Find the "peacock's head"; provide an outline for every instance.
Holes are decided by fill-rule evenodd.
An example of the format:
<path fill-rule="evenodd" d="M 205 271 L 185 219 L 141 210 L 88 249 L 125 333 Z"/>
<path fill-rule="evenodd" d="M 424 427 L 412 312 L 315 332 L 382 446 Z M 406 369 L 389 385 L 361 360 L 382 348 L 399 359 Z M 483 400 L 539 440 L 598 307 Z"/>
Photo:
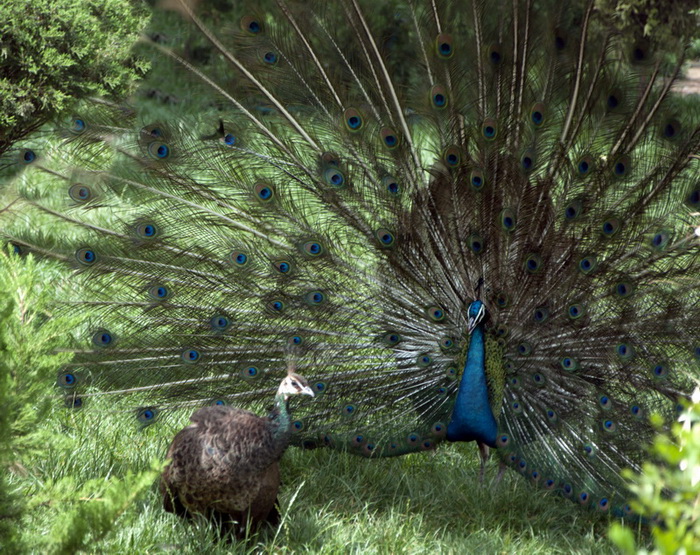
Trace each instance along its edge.
<path fill-rule="evenodd" d="M 281 381 L 278 391 L 278 395 L 284 396 L 285 402 L 290 396 L 299 394 L 308 395 L 314 397 L 314 392 L 309 386 L 307 380 L 302 376 L 293 372 L 289 372 L 287 376 Z"/>
<path fill-rule="evenodd" d="M 468 321 L 468 333 L 471 334 L 478 324 L 483 320 L 486 315 L 486 310 L 485 306 L 483 302 L 479 300 L 474 300 L 469 306 L 467 311 Z"/>

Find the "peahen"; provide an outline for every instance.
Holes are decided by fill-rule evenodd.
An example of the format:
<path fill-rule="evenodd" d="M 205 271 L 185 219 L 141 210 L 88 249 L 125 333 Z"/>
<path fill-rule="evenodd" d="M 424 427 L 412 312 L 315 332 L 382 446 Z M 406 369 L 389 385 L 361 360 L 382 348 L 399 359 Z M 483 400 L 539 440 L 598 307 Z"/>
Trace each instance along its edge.
<path fill-rule="evenodd" d="M 290 371 L 280 384 L 275 399 L 275 408 L 268 418 L 262 418 L 249 411 L 226 406 L 212 406 L 201 408 L 191 416 L 192 423 L 177 434 L 168 450 L 167 458 L 172 460 L 163 472 L 160 488 L 165 509 L 183 517 L 201 514 L 219 521 L 224 532 L 231 528 L 239 538 L 245 535 L 248 519 L 254 529 L 263 522 L 278 523 L 279 514 L 275 506 L 280 482 L 279 462 L 291 439 L 291 416 L 288 403 L 292 395 L 315 395 L 304 377 Z"/>
<path fill-rule="evenodd" d="M 149 425 L 175 409 L 222 403 L 249 406 L 272 396 L 290 344 L 299 352 L 297 363 L 317 397 L 296 410 L 291 443 L 309 448 L 326 446 L 373 458 L 434 449 L 442 441 L 476 441 L 484 457 L 491 451 L 532 482 L 600 510 L 627 508 L 620 469 L 639 466 L 655 430 L 648 421 L 653 411 L 671 421 L 700 376 L 700 122 L 697 106 L 676 97 L 671 88 L 685 57 L 682 42 L 668 56 L 640 33 L 619 32 L 592 2 L 392 2 L 389 19 L 374 17 L 375 2 L 278 2 L 273 12 L 226 13 L 224 28 L 214 33 L 184 1 L 171 3 L 173 31 L 148 35 L 162 57 L 161 76 L 178 71 L 177 84 L 150 83 L 147 95 L 165 100 L 152 120 L 139 109 L 92 103 L 66 125 L 65 142 L 51 152 L 21 150 L 18 163 L 29 167 L 16 182 L 19 196 L 2 230 L 15 249 L 61 260 L 75 269 L 67 310 L 89 315 L 72 363 L 57 376 L 68 406 L 88 411 L 98 396 L 118 407 L 131 406 L 136 421 Z M 192 23 L 198 36 L 183 31 L 182 20 Z"/>

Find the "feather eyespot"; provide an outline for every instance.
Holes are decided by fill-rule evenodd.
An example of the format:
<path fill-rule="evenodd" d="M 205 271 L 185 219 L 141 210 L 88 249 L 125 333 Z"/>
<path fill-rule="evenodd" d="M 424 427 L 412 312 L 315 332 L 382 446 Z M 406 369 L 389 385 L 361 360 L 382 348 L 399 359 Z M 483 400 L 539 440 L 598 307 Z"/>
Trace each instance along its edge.
<path fill-rule="evenodd" d="M 461 158 L 461 154 L 459 148 L 455 146 L 450 146 L 444 151 L 443 156 L 443 160 L 446 165 L 450 168 L 454 168 L 460 165 Z"/>
<path fill-rule="evenodd" d="M 546 322 L 549 318 L 549 310 L 545 307 L 539 307 L 534 310 L 533 315 L 533 320 L 537 323 L 542 323 Z"/>
<path fill-rule="evenodd" d="M 171 293 L 168 287 L 164 285 L 154 285 L 148 288 L 148 295 L 154 300 L 161 301 L 170 298 Z"/>
<path fill-rule="evenodd" d="M 612 168 L 614 177 L 621 179 L 628 176 L 631 170 L 631 165 L 629 157 L 623 156 L 614 161 Z"/>
<path fill-rule="evenodd" d="M 30 149 L 23 149 L 20 153 L 19 159 L 25 164 L 30 164 L 36 160 L 37 156 L 35 152 Z"/>
<path fill-rule="evenodd" d="M 171 152 L 170 148 L 166 143 L 158 141 L 150 143 L 147 148 L 147 151 L 150 157 L 157 160 L 164 160 L 171 156 Z"/>
<path fill-rule="evenodd" d="M 242 368 L 239 372 L 240 377 L 246 380 L 251 380 L 256 378 L 260 376 L 261 374 L 260 370 L 255 366 L 247 366 Z"/>
<path fill-rule="evenodd" d="M 522 170 L 526 175 L 535 169 L 536 161 L 536 155 L 533 149 L 527 149 L 522 155 L 520 159 L 520 165 Z"/>
<path fill-rule="evenodd" d="M 662 230 L 657 232 L 653 235 L 651 239 L 651 243 L 652 247 L 656 250 L 662 250 L 666 248 L 671 240 L 671 233 L 666 230 Z"/>
<path fill-rule="evenodd" d="M 446 90 L 443 86 L 439 85 L 434 85 L 431 89 L 430 94 L 430 98 L 432 107 L 439 110 L 445 108 L 448 104 L 448 98 Z"/>
<path fill-rule="evenodd" d="M 275 189 L 271 185 L 264 183 L 256 183 L 253 189 L 256 196 L 261 202 L 265 203 L 269 202 L 274 199 L 275 195 Z"/>
<path fill-rule="evenodd" d="M 245 16 L 240 19 L 240 28 L 245 32 L 252 35 L 256 35 L 261 33 L 265 30 L 262 22 L 256 18 L 251 16 Z"/>
<path fill-rule="evenodd" d="M 504 293 L 500 292 L 501 293 L 497 293 L 494 300 L 499 309 L 503 309 L 508 308 L 510 304 L 510 297 Z"/>
<path fill-rule="evenodd" d="M 481 127 L 482 136 L 486 139 L 490 141 L 494 140 L 498 135 L 498 129 L 496 121 L 492 118 L 486 118 Z"/>
<path fill-rule="evenodd" d="M 363 128 L 364 124 L 364 119 L 360 111 L 354 108 L 349 108 L 344 111 L 343 116 L 345 125 L 347 130 L 351 132 L 358 132 Z"/>
<path fill-rule="evenodd" d="M 331 187 L 337 189 L 344 187 L 346 184 L 346 180 L 344 175 L 342 171 L 337 168 L 333 167 L 325 170 L 323 175 L 324 177 L 324 182 Z"/>
<path fill-rule="evenodd" d="M 243 267 L 247 266 L 250 260 L 249 255 L 245 252 L 236 250 L 230 253 L 229 259 L 234 266 L 239 267 Z"/>
<path fill-rule="evenodd" d="M 72 134 L 80 134 L 85 131 L 87 127 L 86 122 L 81 118 L 77 117 L 72 119 L 69 129 Z"/>
<path fill-rule="evenodd" d="M 536 127 L 540 127 L 544 124 L 545 120 L 545 105 L 541 102 L 537 102 L 531 109 L 530 113 L 530 117 L 532 124 Z"/>
<path fill-rule="evenodd" d="M 237 141 L 237 137 L 230 133 L 228 133 L 222 137 L 221 140 L 226 146 L 232 147 L 236 145 Z"/>
<path fill-rule="evenodd" d="M 483 172 L 479 169 L 471 170 L 470 179 L 470 184 L 473 189 L 478 191 L 483 189 L 485 184 L 485 180 Z"/>
<path fill-rule="evenodd" d="M 58 375 L 56 385 L 64 389 L 72 389 L 76 387 L 79 383 L 79 379 L 78 375 L 72 372 L 63 372 Z"/>
<path fill-rule="evenodd" d="M 399 137 L 393 129 L 389 128 L 382 128 L 380 132 L 380 136 L 384 145 L 390 150 L 392 150 L 399 146 L 400 142 Z"/>
<path fill-rule="evenodd" d="M 487 58 L 490 63 L 494 66 L 498 66 L 502 63 L 503 59 L 503 54 L 502 49 L 500 44 L 495 43 L 490 45 L 487 51 Z"/>
<path fill-rule="evenodd" d="M 578 199 L 573 201 L 566 206 L 564 210 L 564 216 L 567 221 L 573 221 L 577 219 L 582 215 L 583 211 L 583 204 L 581 200 Z"/>
<path fill-rule="evenodd" d="M 586 256 L 579 260 L 578 267 L 580 272 L 586 275 L 592 274 L 596 270 L 598 266 L 598 259 L 594 256 Z"/>
<path fill-rule="evenodd" d="M 448 59 L 452 57 L 454 53 L 454 49 L 452 37 L 448 34 L 441 33 L 437 37 L 435 43 L 436 52 L 438 56 L 443 59 Z"/>
<path fill-rule="evenodd" d="M 669 375 L 669 367 L 665 364 L 655 364 L 652 369 L 651 372 L 654 379 L 659 381 L 667 379 Z"/>
<path fill-rule="evenodd" d="M 543 262 L 540 256 L 536 254 L 529 254 L 526 259 L 524 265 L 526 271 L 531 274 L 535 274 L 539 272 L 543 269 Z"/>
<path fill-rule="evenodd" d="M 230 326 L 230 322 L 229 318 L 223 315 L 216 315 L 210 319 L 209 324 L 212 330 L 219 332 L 225 331 Z"/>
<path fill-rule="evenodd" d="M 273 267 L 281 274 L 285 275 L 291 272 L 293 267 L 291 262 L 287 260 L 279 260 L 274 262 L 273 263 Z"/>
<path fill-rule="evenodd" d="M 676 140 L 681 132 L 682 128 L 680 123 L 676 118 L 670 119 L 664 122 L 661 127 L 661 131 L 662 137 L 670 141 Z"/>
<path fill-rule="evenodd" d="M 485 247 L 484 240 L 478 233 L 471 233 L 467 239 L 467 243 L 471 251 L 475 254 L 480 254 L 484 251 Z"/>
<path fill-rule="evenodd" d="M 624 99 L 624 95 L 621 89 L 615 89 L 611 90 L 607 95 L 606 100 L 606 106 L 609 111 L 615 111 L 623 105 Z"/>
<path fill-rule="evenodd" d="M 397 195 L 401 192 L 401 188 L 397 180 L 392 176 L 387 176 L 382 179 L 382 184 L 385 189 L 392 195 Z"/>
<path fill-rule="evenodd" d="M 435 306 L 427 308 L 427 314 L 429 318 L 436 322 L 444 321 L 445 315 L 445 311 L 440 307 Z"/>
<path fill-rule="evenodd" d="M 401 335 L 395 332 L 390 332 L 382 336 L 382 341 L 386 346 L 392 347 L 400 343 L 402 339 Z"/>
<path fill-rule="evenodd" d="M 623 298 L 627 298 L 631 296 L 634 292 L 635 288 L 633 283 L 629 281 L 623 281 L 616 283 L 613 290 L 616 296 Z"/>
<path fill-rule="evenodd" d="M 594 170 L 595 166 L 594 159 L 590 156 L 584 156 L 577 161 L 576 166 L 576 170 L 579 177 L 586 177 Z"/>
<path fill-rule="evenodd" d="M 99 347 L 109 347 L 115 343 L 115 337 L 112 333 L 105 329 L 101 329 L 93 333 L 92 338 L 92 343 Z"/>
<path fill-rule="evenodd" d="M 576 359 L 572 357 L 566 356 L 561 359 L 560 362 L 561 367 L 566 371 L 570 372 L 574 372 L 580 368 L 579 364 Z"/>
<path fill-rule="evenodd" d="M 626 343 L 623 343 L 616 346 L 615 351 L 618 357 L 624 361 L 631 360 L 635 355 L 635 349 L 631 345 Z"/>
<path fill-rule="evenodd" d="M 317 241 L 307 241 L 301 245 L 301 249 L 302 253 L 312 257 L 317 257 L 323 254 L 324 250 L 322 244 Z"/>
<path fill-rule="evenodd" d="M 618 234 L 621 228 L 621 221 L 617 216 L 609 215 L 605 220 L 601 226 L 601 230 L 602 234 L 605 238 L 611 238 Z"/>
<path fill-rule="evenodd" d="M 86 203 L 92 199 L 92 191 L 90 187 L 80 184 L 73 184 L 69 189 L 68 193 L 70 198 L 74 201 L 78 203 Z"/>
<path fill-rule="evenodd" d="M 87 248 L 82 248 L 76 251 L 75 258 L 82 264 L 86 266 L 93 265 L 97 260 L 97 256 L 94 250 Z"/>
<path fill-rule="evenodd" d="M 285 305 L 283 301 L 279 300 L 273 300 L 266 304 L 268 308 L 271 312 L 276 313 L 280 313 L 284 312 L 285 308 Z"/>
<path fill-rule="evenodd" d="M 422 354 L 417 356 L 416 362 L 417 366 L 423 368 L 430 366 L 433 362 L 431 357 L 427 354 Z"/>
<path fill-rule="evenodd" d="M 514 212 L 511 208 L 507 208 L 502 210 L 499 216 L 500 225 L 503 230 L 510 233 L 515 230 L 516 224 L 516 217 Z"/>
<path fill-rule="evenodd" d="M 152 223 L 147 223 L 136 224 L 135 231 L 138 236 L 143 239 L 152 239 L 158 236 L 158 229 L 156 225 Z"/>
<path fill-rule="evenodd" d="M 384 228 L 380 228 L 375 232 L 375 236 L 379 242 L 380 246 L 384 248 L 391 247 L 393 246 L 396 240 L 395 236 L 393 232 L 389 230 Z"/>
<path fill-rule="evenodd" d="M 188 349 L 182 352 L 181 357 L 182 361 L 188 364 L 191 364 L 199 362 L 201 355 L 200 351 L 196 349 Z"/>
<path fill-rule="evenodd" d="M 150 424 L 155 421 L 158 414 L 158 410 L 154 408 L 150 407 L 140 409 L 137 413 L 137 419 L 141 425 L 146 425 Z"/>
<path fill-rule="evenodd" d="M 278 54 L 272 51 L 266 51 L 262 56 L 262 58 L 263 62 L 269 65 L 276 65 L 278 61 Z"/>
<path fill-rule="evenodd" d="M 565 50 L 567 45 L 568 40 L 568 36 L 565 30 L 558 28 L 554 30 L 554 37 L 553 44 L 556 51 L 561 52 Z"/>
<path fill-rule="evenodd" d="M 326 300 L 326 295 L 321 291 L 310 291 L 304 295 L 304 299 L 307 304 L 312 305 L 318 305 L 323 304 Z"/>

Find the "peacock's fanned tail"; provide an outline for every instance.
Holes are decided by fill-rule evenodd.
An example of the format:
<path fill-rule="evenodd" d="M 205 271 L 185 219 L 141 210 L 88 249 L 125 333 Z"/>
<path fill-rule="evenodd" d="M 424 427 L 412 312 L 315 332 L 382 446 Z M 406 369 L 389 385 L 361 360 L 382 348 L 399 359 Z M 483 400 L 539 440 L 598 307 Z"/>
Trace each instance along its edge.
<path fill-rule="evenodd" d="M 195 93 L 208 99 L 197 116 L 175 105 L 158 121 L 144 121 L 141 113 L 97 103 L 71 121 L 64 143 L 53 153 L 39 154 L 17 184 L 25 196 L 3 233 L 18 247 L 72 264 L 77 294 L 68 309 L 92 315 L 72 364 L 57 376 L 71 406 L 88 405 L 95 396 L 132 399 L 138 421 L 148 424 L 173 409 L 225 402 L 241 406 L 271 398 L 293 350 L 298 370 L 309 378 L 317 398 L 294 407 L 294 444 L 340 448 L 365 456 L 387 456 L 434 448 L 446 435 L 469 347 L 467 308 L 477 298 L 485 304 L 485 367 L 490 405 L 498 423 L 497 454 L 533 482 L 604 510 L 625 503 L 620 469 L 639 465 L 654 431 L 647 417 L 656 411 L 671 419 L 700 374 L 700 241 L 698 237 L 700 118 L 670 91 L 683 58 L 662 72 L 664 57 L 647 42 L 616 33 L 589 2 L 405 2 L 388 31 L 377 32 L 372 2 L 298 2 L 289 0 L 268 15 L 252 11 L 217 36 L 183 3 L 177 9 L 207 41 L 207 61 L 158 37 L 154 46 Z M 49 179 L 51 188 L 39 195 L 30 183 Z M 51 226 L 64 231 L 60 241 L 40 233 Z"/>

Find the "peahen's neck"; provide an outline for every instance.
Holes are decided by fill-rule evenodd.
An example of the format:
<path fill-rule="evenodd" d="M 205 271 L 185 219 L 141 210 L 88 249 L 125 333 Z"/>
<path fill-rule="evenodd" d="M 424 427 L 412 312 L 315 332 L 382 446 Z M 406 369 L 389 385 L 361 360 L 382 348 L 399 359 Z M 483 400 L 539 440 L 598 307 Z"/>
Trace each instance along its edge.
<path fill-rule="evenodd" d="M 497 432 L 497 424 L 490 405 L 485 368 L 485 340 L 483 326 L 480 322 L 473 330 L 457 397 L 448 428 L 447 437 L 448 441 L 478 441 L 495 448 Z"/>
<path fill-rule="evenodd" d="M 270 417 L 273 424 L 275 426 L 274 433 L 275 440 L 279 440 L 281 441 L 288 440 L 291 433 L 291 418 L 287 396 L 282 393 L 278 393 L 275 398 L 275 406 Z"/>

